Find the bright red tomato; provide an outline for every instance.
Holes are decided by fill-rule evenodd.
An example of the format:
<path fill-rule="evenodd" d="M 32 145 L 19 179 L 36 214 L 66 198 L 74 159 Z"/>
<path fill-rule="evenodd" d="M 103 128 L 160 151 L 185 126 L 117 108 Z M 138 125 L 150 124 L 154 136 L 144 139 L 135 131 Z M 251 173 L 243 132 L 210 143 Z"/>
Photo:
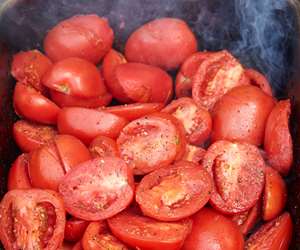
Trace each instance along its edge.
<path fill-rule="evenodd" d="M 209 250 L 243 250 L 244 244 L 244 240 L 242 235 L 237 226 L 229 219 L 217 212 L 209 208 L 202 208 L 193 218 L 193 227 L 191 232 L 185 241 L 184 245 L 182 250 Z"/>
<path fill-rule="evenodd" d="M 118 151 L 116 141 L 108 137 L 99 135 L 101 136 L 97 136 L 91 143 L 89 147 L 91 154 L 94 158 L 99 157 L 103 157 L 107 156 L 116 157 L 118 156 Z"/>
<path fill-rule="evenodd" d="M 83 59 L 75 57 L 70 57 L 54 64 L 52 68 L 45 74 L 42 80 L 43 84 L 47 87 L 58 92 L 68 95 L 77 97 L 86 98 L 96 98 L 103 95 L 107 92 L 100 72 L 96 66 L 89 62 Z"/>
<path fill-rule="evenodd" d="M 212 179 L 208 172 L 201 166 L 194 163 L 181 161 L 172 166 L 170 166 L 156 170 L 144 177 L 139 184 L 136 191 L 136 200 L 140 207 L 144 215 L 163 221 L 176 221 L 180 219 L 186 218 L 200 210 L 209 201 L 212 188 Z"/>
<path fill-rule="evenodd" d="M 103 109 L 103 110 L 116 115 L 123 117 L 128 120 L 131 121 L 156 112 L 158 112 L 165 106 L 161 103 L 136 103 L 132 104 L 129 104 L 114 106 L 107 107 Z"/>
<path fill-rule="evenodd" d="M 233 89 L 222 97 L 219 102 L 215 105 L 212 116 L 213 118 L 213 122 L 212 141 L 225 140 L 247 142 L 259 146 L 263 141 L 264 133 L 267 119 L 271 111 L 275 104 L 275 102 L 273 98 L 265 93 L 257 87 L 249 85 L 247 86 L 241 86 Z"/>
<path fill-rule="evenodd" d="M 59 110 L 60 110 L 58 106 L 47 98 L 31 87 L 26 85 L 19 82 L 17 83 L 14 91 L 13 102 L 15 111 L 18 115 L 27 119 L 33 121 L 46 124 L 56 124 L 57 117 Z"/>
<path fill-rule="evenodd" d="M 265 164 L 263 159 L 260 154 L 259 150 L 254 145 L 243 143 L 234 143 L 227 141 L 218 141 L 210 146 L 205 155 L 202 163 L 212 176 L 214 180 L 213 190 L 210 201 L 214 208 L 226 214 L 234 214 L 243 212 L 248 210 L 258 202 L 264 187 L 264 178 Z"/>
<path fill-rule="evenodd" d="M 47 92 L 45 88 L 41 82 L 42 78 L 47 71 L 51 68 L 52 62 L 47 57 L 37 50 L 30 50 L 32 51 L 20 52 L 14 55 L 11 67 L 11 73 L 16 80 L 23 83 L 23 84 L 27 84 L 33 86 L 37 90 L 43 93 Z"/>
<path fill-rule="evenodd" d="M 125 55 L 129 62 L 138 62 L 157 66 L 168 70 L 177 68 L 188 57 L 197 50 L 197 41 L 195 36 L 189 27 L 183 20 L 174 18 L 159 18 L 145 24 L 133 32 L 127 41 L 125 48 Z"/>
<path fill-rule="evenodd" d="M 271 96 L 272 96 L 272 90 L 270 84 L 264 75 L 257 71 L 253 69 L 246 69 L 245 72 L 246 77 L 248 77 L 250 81 L 250 85 L 251 84 L 260 88 L 261 88 L 262 91 Z"/>
<path fill-rule="evenodd" d="M 81 241 L 77 242 L 73 247 L 72 250 L 83 250 L 81 243 Z"/>
<path fill-rule="evenodd" d="M 63 202 L 57 193 L 47 190 L 30 189 L 28 190 L 13 190 L 8 192 L 1 201 L 0 218 L 0 239 L 6 249 L 32 249 L 57 250 L 62 244 L 64 235 L 65 219 L 65 212 Z"/>
<path fill-rule="evenodd" d="M 275 218 L 281 214 L 286 204 L 287 196 L 287 190 L 286 185 L 283 179 L 277 171 L 269 167 L 267 169 L 266 167 L 265 186 L 263 200 L 263 219 L 267 221 Z"/>
<path fill-rule="evenodd" d="M 139 210 L 130 208 L 107 220 L 110 228 L 112 232 L 116 237 L 124 242 L 130 246 L 141 249 L 146 250 L 179 250 L 190 231 L 192 226 L 192 221 L 189 219 L 187 219 L 175 222 L 161 222 L 142 215 Z"/>
<path fill-rule="evenodd" d="M 271 112 L 267 120 L 265 131 L 264 146 L 265 151 L 267 155 L 268 161 L 270 165 L 282 174 L 287 175 L 291 167 L 293 160 L 293 147 L 291 135 L 289 129 L 289 118 L 291 111 L 291 105 L 289 100 L 285 100 L 283 101 L 279 101 Z"/>
<path fill-rule="evenodd" d="M 9 168 L 8 181 L 7 188 L 8 190 L 19 189 L 29 189 L 32 187 L 31 184 L 28 174 L 28 155 L 26 154 L 22 154 L 18 156 L 18 157 L 12 165 L 10 169 Z"/>
<path fill-rule="evenodd" d="M 285 213 L 273 220 L 263 225 L 252 235 L 250 237 L 246 242 L 245 246 L 245 250 L 260 250 L 264 249 L 271 250 L 288 250 L 292 236 L 293 224 L 289 213 L 285 212 Z"/>
<path fill-rule="evenodd" d="M 64 239 L 68 241 L 75 242 L 80 241 L 85 231 L 89 224 L 89 223 L 90 222 L 79 219 L 72 217 L 66 221 L 65 229 L 64 234 Z"/>
<path fill-rule="evenodd" d="M 123 118 L 107 112 L 102 111 L 83 108 L 75 107 L 63 108 L 59 114 L 58 119 L 58 131 L 63 134 L 69 134 L 74 136 L 78 138 L 82 141 L 88 146 L 94 138 L 99 135 L 106 136 L 112 138 L 116 138 L 120 132 L 127 123 L 127 121 Z"/>
<path fill-rule="evenodd" d="M 168 114 L 162 113 L 155 113 L 130 122 L 121 132 L 117 140 L 117 143 L 120 155 L 127 163 L 132 168 L 135 175 L 142 175 L 162 167 L 167 166 L 177 159 L 180 159 L 183 155 L 186 145 L 184 136 L 181 129 L 177 126 L 176 122 L 178 122 L 175 118 Z"/>
<path fill-rule="evenodd" d="M 237 86 L 245 84 L 244 77 L 244 70 L 242 66 L 229 52 L 225 51 L 221 51 L 212 54 L 202 63 L 201 63 L 196 72 L 192 78 L 192 94 L 193 98 L 198 105 L 204 107 L 208 110 L 212 110 L 216 102 L 226 93 L 231 89 Z"/>
<path fill-rule="evenodd" d="M 113 31 L 110 27 L 107 19 L 94 15 L 76 15 L 59 23 L 50 30 L 46 36 L 44 42 L 44 49 L 46 53 L 53 61 L 57 61 L 71 57 L 80 57 L 94 63 L 98 63 L 100 60 L 111 48 L 114 36 Z"/>
<path fill-rule="evenodd" d="M 212 128 L 212 120 L 210 115 L 208 111 L 198 106 L 192 99 L 187 97 L 183 97 L 173 101 L 161 111 L 171 114 L 175 117 L 180 121 L 181 121 L 184 127 L 187 139 L 189 143 L 198 145 L 203 143 L 209 138 Z"/>
<path fill-rule="evenodd" d="M 201 164 L 205 154 L 206 154 L 206 150 L 200 147 L 198 147 L 191 145 L 187 144 L 186 146 L 186 150 L 184 155 L 182 159 L 183 160 L 192 162 Z"/>
<path fill-rule="evenodd" d="M 71 170 L 61 181 L 59 187 L 59 191 L 63 196 L 66 209 L 71 215 L 84 220 L 90 220 L 94 221 L 99 220 L 106 219 L 118 213 L 127 207 L 133 199 L 134 191 L 134 182 L 131 169 L 127 167 L 126 163 L 121 159 L 114 157 L 103 157 L 94 159 L 81 164 Z"/>
<path fill-rule="evenodd" d="M 20 120 L 16 122 L 15 122 L 13 126 L 13 134 L 15 141 L 19 147 L 23 152 L 29 152 L 40 147 L 53 141 L 55 136 L 57 135 L 57 130 L 53 127 L 30 122 L 25 120 Z"/>

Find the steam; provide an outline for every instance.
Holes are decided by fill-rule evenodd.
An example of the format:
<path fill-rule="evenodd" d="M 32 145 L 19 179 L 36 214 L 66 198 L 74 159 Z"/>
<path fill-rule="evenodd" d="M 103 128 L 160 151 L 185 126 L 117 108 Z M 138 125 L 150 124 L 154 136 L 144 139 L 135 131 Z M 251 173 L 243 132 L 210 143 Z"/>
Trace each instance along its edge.
<path fill-rule="evenodd" d="M 30 1 L 11 1 L 14 5 L 5 7 L 0 21 L 0 36 L 10 43 L 16 50 L 42 47 L 42 40 L 47 30 L 61 20 L 77 14 L 95 13 L 108 19 L 116 34 L 115 48 L 122 50 L 126 40 L 132 31 L 142 24 L 153 19 L 166 16 L 182 18 L 190 25 L 197 36 L 200 49 L 213 50 L 227 49 L 240 59 L 242 63 L 248 67 L 255 68 L 266 74 L 276 91 L 280 93 L 284 87 L 291 67 L 293 51 L 293 40 L 297 34 L 295 15 L 287 0 L 153 0 L 73 0 L 34 0 Z"/>

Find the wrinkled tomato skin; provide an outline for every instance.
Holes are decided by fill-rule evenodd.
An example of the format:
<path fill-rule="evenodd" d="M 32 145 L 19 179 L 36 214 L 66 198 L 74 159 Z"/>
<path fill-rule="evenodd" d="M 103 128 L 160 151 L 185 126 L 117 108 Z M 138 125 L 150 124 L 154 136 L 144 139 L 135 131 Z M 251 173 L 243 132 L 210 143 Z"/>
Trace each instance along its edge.
<path fill-rule="evenodd" d="M 213 250 L 243 250 L 244 245 L 244 241 L 243 236 L 236 225 L 230 220 L 224 216 L 215 211 L 210 208 L 202 208 L 197 214 L 193 216 L 193 227 L 191 232 L 185 241 L 182 250 L 202 250 L 206 249 Z"/>
<path fill-rule="evenodd" d="M 263 249 L 272 250 L 288 250 L 291 240 L 292 236 L 293 226 L 292 220 L 289 213 L 285 212 L 280 216 L 265 224 L 264 224 L 253 234 L 250 237 L 246 242 L 245 246 L 245 250 L 259 250 Z"/>
<path fill-rule="evenodd" d="M 110 27 L 107 19 L 94 15 L 78 15 L 62 21 L 55 26 L 49 31 L 44 40 L 44 49 L 46 53 L 54 62 L 62 60 L 69 57 L 80 57 L 94 63 L 98 63 L 100 60 L 111 48 L 114 36 L 113 31 Z"/>
<path fill-rule="evenodd" d="M 211 138 L 213 142 L 220 140 L 226 140 L 244 142 L 250 143 L 258 146 L 262 144 L 264 136 L 266 122 L 271 111 L 275 104 L 275 102 L 273 98 L 266 94 L 257 87 L 249 85 L 247 86 L 241 86 L 233 89 L 223 96 L 215 106 L 212 113 L 213 123 L 213 128 Z"/>
<path fill-rule="evenodd" d="M 195 36 L 186 23 L 182 20 L 174 18 L 160 18 L 149 22 L 140 27 L 131 34 L 125 45 L 125 54 L 128 61 L 148 64 L 160 67 L 167 70 L 175 69 L 189 56 L 197 51 L 197 41 Z"/>
<path fill-rule="evenodd" d="M 42 85 L 41 80 L 44 75 L 52 66 L 52 62 L 47 57 L 37 50 L 32 50 L 30 51 L 20 52 L 14 55 L 11 67 L 11 73 L 16 80 L 25 84 L 31 85 L 33 87 L 38 91 L 43 92 L 41 93 L 46 93 L 46 88 Z"/>
<path fill-rule="evenodd" d="M 50 126 L 35 124 L 37 123 L 32 123 L 25 120 L 20 120 L 16 122 L 15 122 L 13 126 L 13 134 L 15 141 L 20 149 L 24 152 L 29 152 L 34 150 L 44 145 L 53 141 L 55 136 L 57 135 L 57 132 L 55 128 Z"/>
<path fill-rule="evenodd" d="M 287 175 L 291 167 L 293 160 L 293 147 L 292 138 L 289 129 L 289 118 L 291 111 L 291 107 L 290 100 L 282 100 L 284 101 L 279 101 L 271 112 L 267 120 L 265 132 L 264 143 L 264 148 L 267 155 L 268 161 L 271 166 L 283 175 Z"/>
<path fill-rule="evenodd" d="M 83 108 L 75 107 L 71 107 L 67 108 L 63 108 L 59 114 L 58 119 L 58 131 L 63 134 L 69 134 L 75 136 L 87 145 L 89 145 L 96 136 L 101 135 L 109 137 L 114 139 L 118 136 L 123 127 L 128 123 L 126 119 L 107 112 L 102 111 Z"/>
<path fill-rule="evenodd" d="M 99 157 L 110 156 L 115 157 L 119 156 L 116 141 L 108 137 L 102 136 L 97 136 L 91 143 L 89 147 L 92 157 L 97 158 L 95 157 Z"/>
<path fill-rule="evenodd" d="M 14 92 L 13 101 L 15 112 L 20 116 L 28 119 L 35 122 L 39 122 L 45 124 L 56 124 L 57 118 L 58 113 L 60 109 L 57 105 L 31 87 L 23 84 L 19 82 L 16 84 Z"/>
<path fill-rule="evenodd" d="M 64 234 L 64 239 L 68 241 L 75 242 L 80 241 L 85 231 L 89 224 L 89 222 L 87 221 L 81 220 L 74 217 L 73 217 L 66 221 L 66 222 Z"/>
<path fill-rule="evenodd" d="M 28 174 L 28 156 L 27 154 L 23 154 L 19 156 L 18 157 L 12 165 L 10 169 L 9 170 L 8 178 L 8 182 L 7 186 L 8 190 L 19 189 L 29 189 L 32 187 L 31 184 Z"/>

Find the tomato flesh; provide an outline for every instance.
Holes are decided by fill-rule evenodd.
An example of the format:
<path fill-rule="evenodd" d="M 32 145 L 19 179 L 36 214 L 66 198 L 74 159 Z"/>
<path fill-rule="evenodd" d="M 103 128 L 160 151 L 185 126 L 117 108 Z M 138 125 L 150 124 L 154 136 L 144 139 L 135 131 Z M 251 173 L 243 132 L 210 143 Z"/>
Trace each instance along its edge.
<path fill-rule="evenodd" d="M 200 164 L 202 161 L 206 152 L 206 150 L 200 147 L 195 146 L 187 144 L 185 153 L 182 159 L 183 160 L 192 162 Z"/>
<path fill-rule="evenodd" d="M 113 157 L 117 157 L 118 155 L 118 151 L 116 142 L 112 139 L 108 137 L 102 136 L 97 136 L 91 143 L 89 147 L 91 154 L 94 158 L 99 157 L 109 156 Z"/>
<path fill-rule="evenodd" d="M 64 234 L 64 239 L 68 241 L 75 242 L 80 241 L 85 231 L 89 224 L 89 222 L 87 221 L 81 220 L 74 217 L 71 217 L 70 219 L 66 221 L 65 229 Z"/>
<path fill-rule="evenodd" d="M 257 71 L 253 69 L 246 69 L 245 72 L 246 77 L 248 77 L 250 81 L 250 84 L 260 87 L 265 93 L 271 96 L 272 96 L 272 90 L 270 84 L 264 75 Z"/>

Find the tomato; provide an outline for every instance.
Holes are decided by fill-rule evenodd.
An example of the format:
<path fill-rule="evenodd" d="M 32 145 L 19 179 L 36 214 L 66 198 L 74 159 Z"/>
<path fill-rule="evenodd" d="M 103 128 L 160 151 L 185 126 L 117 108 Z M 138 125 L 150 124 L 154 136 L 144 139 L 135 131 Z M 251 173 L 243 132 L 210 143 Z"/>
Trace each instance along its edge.
<path fill-rule="evenodd" d="M 192 96 L 195 101 L 198 105 L 202 106 L 208 110 L 212 110 L 216 102 L 226 93 L 231 89 L 237 86 L 245 84 L 244 79 L 244 70 L 241 64 L 228 52 L 224 50 L 224 51 L 217 52 L 212 54 L 204 61 L 200 65 L 195 73 L 192 78 Z"/>
<path fill-rule="evenodd" d="M 176 123 L 176 119 L 170 115 L 162 113 L 156 113 L 138 119 L 131 122 L 123 128 L 117 140 L 117 143 L 120 155 L 127 163 L 132 168 L 135 175 L 143 175 L 161 167 L 167 166 L 177 159 L 180 159 L 185 149 L 185 139 L 180 129 Z"/>
<path fill-rule="evenodd" d="M 206 152 L 206 150 L 200 147 L 198 147 L 191 145 L 187 144 L 186 146 L 186 150 L 184 155 L 182 159 L 183 160 L 192 162 L 197 163 L 202 163 L 202 161 Z"/>
<path fill-rule="evenodd" d="M 284 101 L 279 101 L 271 112 L 267 120 L 265 131 L 264 146 L 265 151 L 267 155 L 268 161 L 270 165 L 282 174 L 287 175 L 291 167 L 293 160 L 293 147 L 291 135 L 289 129 L 289 118 L 291 111 L 291 105 L 289 100 L 282 100 Z"/>
<path fill-rule="evenodd" d="M 238 226 L 243 235 L 247 235 L 249 232 L 255 225 L 259 220 L 260 218 L 261 206 L 261 202 L 259 201 L 256 205 L 249 210 L 240 214 L 237 214 L 232 217 L 232 221 L 234 221 Z"/>
<path fill-rule="evenodd" d="M 110 27 L 107 19 L 94 15 L 78 15 L 62 21 L 55 26 L 49 31 L 44 40 L 44 49 L 46 53 L 53 61 L 57 61 L 65 59 L 69 57 L 80 57 L 94 63 L 98 63 L 100 60 L 111 48 L 114 36 L 113 31 Z"/>
<path fill-rule="evenodd" d="M 237 226 L 230 220 L 224 216 L 213 210 L 209 208 L 202 208 L 197 214 L 193 216 L 193 227 L 191 232 L 185 241 L 182 250 L 202 250 L 206 249 L 213 250 L 243 250 L 244 244 L 244 240 L 242 235 Z"/>
<path fill-rule="evenodd" d="M 272 90 L 270 84 L 264 75 L 257 71 L 253 69 L 246 69 L 245 71 L 245 75 L 249 78 L 250 82 L 250 84 L 255 85 L 253 86 L 258 86 L 262 91 L 271 96 L 272 96 Z"/>
<path fill-rule="evenodd" d="M 42 146 L 51 142 L 57 134 L 57 130 L 53 127 L 34 123 L 24 120 L 20 120 L 16 122 L 15 122 L 13 126 L 13 133 L 14 139 L 17 144 L 22 151 L 25 152 L 29 152 Z"/>
<path fill-rule="evenodd" d="M 119 100 L 123 100 L 124 102 L 128 102 L 130 101 L 126 96 L 119 83 L 115 78 L 115 74 L 117 66 L 121 64 L 127 63 L 127 61 L 124 56 L 120 53 L 113 49 L 111 49 L 106 55 L 103 60 L 102 67 L 103 76 L 105 80 L 105 83 L 107 87 L 114 97 Z"/>
<path fill-rule="evenodd" d="M 289 213 L 285 212 L 285 213 L 273 220 L 263 225 L 252 235 L 250 237 L 246 242 L 245 250 L 259 250 L 263 249 L 270 250 L 288 250 L 290 242 L 292 237 L 292 233 L 293 227 L 291 218 Z"/>
<path fill-rule="evenodd" d="M 51 68 L 52 64 L 49 58 L 48 58 L 39 51 L 37 50 L 30 50 L 32 51 L 20 52 L 13 56 L 13 60 L 11 66 L 11 73 L 16 80 L 24 84 L 28 84 L 32 86 L 37 90 L 41 92 L 45 93 L 46 90 L 44 86 L 42 85 L 41 80 L 45 73 Z"/>
<path fill-rule="evenodd" d="M 81 241 L 77 242 L 73 247 L 72 250 L 83 250 L 81 243 Z"/>
<path fill-rule="evenodd" d="M 14 91 L 13 102 L 15 110 L 18 115 L 28 119 L 29 120 L 46 124 L 56 124 L 57 117 L 59 110 L 60 110 L 58 106 L 47 98 L 31 87 L 26 85 L 19 82 L 17 83 Z"/>
<path fill-rule="evenodd" d="M 212 120 L 210 115 L 208 111 L 198 106 L 192 99 L 187 97 L 183 97 L 173 101 L 169 105 L 165 107 L 162 111 L 173 115 L 180 121 L 181 121 L 184 126 L 185 132 L 189 143 L 198 145 L 203 143 L 209 138 L 212 128 Z"/>
<path fill-rule="evenodd" d="M 121 64 L 116 67 L 114 77 L 114 81 L 111 83 L 118 86 L 119 93 L 116 95 L 112 93 L 117 100 L 123 103 L 146 102 L 155 102 L 166 103 L 171 97 L 173 92 L 172 79 L 167 73 L 160 68 L 144 64 L 138 63 L 124 63 L 126 64 Z"/>
<path fill-rule="evenodd" d="M 107 249 L 116 250 L 128 250 L 128 248 L 122 243 L 112 235 L 110 234 L 106 225 L 107 224 L 102 221 L 98 221 L 100 222 L 91 222 L 87 228 L 82 239 L 82 245 L 84 250 L 109 250 Z"/>
<path fill-rule="evenodd" d="M 108 137 L 99 135 L 101 136 L 97 136 L 91 143 L 89 147 L 91 154 L 94 158 L 97 157 L 102 157 L 106 156 L 117 157 L 118 155 L 118 151 L 116 141 Z"/>
<path fill-rule="evenodd" d="M 64 239 L 68 241 L 76 242 L 80 240 L 81 240 L 82 237 L 85 231 L 89 224 L 89 223 L 90 222 L 79 219 L 72 217 L 66 221 L 65 229 L 64 234 Z"/>
<path fill-rule="evenodd" d="M 176 95 L 177 98 L 184 97 L 191 97 L 192 95 L 192 78 L 197 71 L 197 70 L 201 63 L 207 59 L 214 52 L 208 52 L 204 51 L 206 52 L 197 52 L 188 57 L 181 66 L 181 67 L 176 77 L 176 85 L 175 89 Z"/>
<path fill-rule="evenodd" d="M 269 167 L 267 169 L 266 167 L 265 186 L 263 200 L 263 219 L 267 221 L 275 218 L 280 215 L 284 208 L 286 204 L 287 196 L 287 190 L 285 182 L 277 171 Z"/>
<path fill-rule="evenodd" d="M 106 106 L 111 102 L 112 98 L 111 94 L 107 93 L 97 97 L 87 98 L 78 97 L 64 94 L 56 91 L 50 90 L 51 99 L 59 106 L 62 107 L 77 107 L 96 108 Z"/>
<path fill-rule="evenodd" d="M 43 84 L 47 87 L 60 93 L 77 97 L 86 98 L 98 97 L 106 94 L 106 88 L 103 81 L 101 74 L 97 67 L 91 63 L 83 59 L 74 57 L 71 57 L 60 61 L 54 64 L 52 68 L 45 74 L 42 80 Z"/>
<path fill-rule="evenodd" d="M 127 120 L 123 118 L 107 112 L 103 111 L 87 109 L 88 108 L 71 107 L 69 108 L 63 108 L 59 114 L 57 123 L 58 127 L 58 131 L 63 134 L 69 134 L 74 136 L 78 138 L 83 142 L 88 145 L 89 145 L 94 138 L 99 135 L 106 136 L 112 138 L 116 138 L 119 134 L 123 127 L 127 124 Z"/>
<path fill-rule="evenodd" d="M 18 189 L 30 189 L 31 187 L 31 183 L 28 174 L 28 155 L 26 154 L 22 154 L 17 157 L 17 158 L 9 170 L 8 179 L 7 189 L 9 190 Z"/>
<path fill-rule="evenodd" d="M 144 216 L 136 209 L 131 208 L 124 211 L 107 220 L 110 228 L 112 232 L 116 237 L 124 242 L 130 246 L 141 249 L 146 250 L 177 250 L 181 249 L 181 247 L 186 237 L 189 233 L 191 229 L 192 223 L 191 219 L 187 219 L 175 222 L 161 222 Z"/>
<path fill-rule="evenodd" d="M 211 145 L 208 149 L 204 157 L 202 164 L 210 173 L 214 180 L 213 190 L 210 200 L 211 205 L 222 213 L 229 214 L 234 214 L 243 212 L 248 210 L 258 202 L 264 187 L 264 176 L 265 164 L 263 159 L 260 154 L 259 150 L 253 145 L 245 143 L 234 143 L 227 141 L 218 141 Z"/>
<path fill-rule="evenodd" d="M 260 145 L 263 141 L 266 122 L 271 111 L 274 106 L 275 102 L 273 98 L 261 91 L 259 88 L 250 85 L 248 86 L 242 86 L 233 89 L 221 98 L 219 102 L 215 105 L 212 116 L 213 122 L 212 141 L 225 140 L 247 142 L 256 145 Z"/>
<path fill-rule="evenodd" d="M 153 113 L 158 112 L 163 108 L 163 104 L 161 103 L 136 103 L 132 104 L 129 104 L 114 106 L 107 107 L 103 109 L 104 111 L 123 117 L 128 120 L 131 121 Z"/>
<path fill-rule="evenodd" d="M 65 224 L 65 212 L 62 200 L 57 193 L 47 190 L 30 189 L 28 190 L 14 190 L 7 192 L 1 202 L 0 217 L 0 237 L 5 249 L 40 249 L 55 250 L 59 248 L 63 241 L 63 236 Z"/>
<path fill-rule="evenodd" d="M 189 27 L 183 20 L 174 18 L 160 18 L 149 22 L 140 27 L 131 34 L 125 45 L 125 55 L 129 62 L 138 62 L 157 66 L 168 70 L 177 68 L 188 57 L 197 50 L 197 41 L 195 36 Z"/>
<path fill-rule="evenodd" d="M 185 218 L 195 213 L 203 207 L 209 200 L 212 189 L 212 179 L 207 171 L 198 164 L 183 161 L 177 163 L 173 166 L 159 169 L 154 171 L 143 178 L 137 188 L 136 193 L 136 201 L 140 206 L 143 214 L 156 219 L 164 221 L 174 221 Z"/>
<path fill-rule="evenodd" d="M 70 243 L 66 242 L 63 242 L 62 246 L 60 246 L 62 247 L 58 249 L 60 250 L 72 250 L 74 246 Z"/>
<path fill-rule="evenodd" d="M 102 158 L 98 158 L 85 162 L 68 172 L 59 185 L 59 191 L 63 197 L 67 212 L 76 217 L 85 220 L 89 220 L 93 221 L 105 219 L 115 215 L 127 207 L 133 199 L 134 191 L 134 182 L 131 169 L 127 167 L 126 163 L 121 159 L 114 157 L 104 157 Z"/>

